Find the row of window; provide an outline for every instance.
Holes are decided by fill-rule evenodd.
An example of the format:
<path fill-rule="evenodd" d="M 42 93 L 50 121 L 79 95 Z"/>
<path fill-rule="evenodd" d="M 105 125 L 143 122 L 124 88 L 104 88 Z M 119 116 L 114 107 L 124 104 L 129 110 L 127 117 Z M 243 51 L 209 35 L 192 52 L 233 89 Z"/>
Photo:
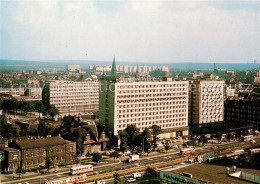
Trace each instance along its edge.
<path fill-rule="evenodd" d="M 117 86 L 119 90 L 120 89 L 127 89 L 142 88 L 149 89 L 153 88 L 157 89 L 158 88 L 162 88 L 167 89 L 165 88 L 170 88 L 174 87 L 174 88 L 178 87 L 176 88 L 181 87 L 186 87 L 189 85 L 187 84 L 151 84 L 143 85 L 137 84 L 134 84 L 130 85 L 119 85 Z"/>
<path fill-rule="evenodd" d="M 125 114 L 129 114 L 132 115 L 132 113 L 136 113 L 135 114 L 139 112 L 145 111 L 146 112 L 141 114 L 146 115 L 159 114 L 176 113 L 186 112 L 186 108 L 184 109 L 180 109 L 182 108 L 178 106 L 176 107 L 179 107 L 178 110 L 172 110 L 175 108 L 171 108 L 174 106 L 171 106 L 167 107 L 163 107 L 159 108 L 159 109 L 155 107 L 153 108 L 147 108 L 135 109 L 119 110 L 118 109 L 117 113 L 121 114 L 121 113 Z M 119 118 L 121 118 L 120 114 L 119 116 Z M 156 113 L 154 112 L 155 110 L 156 112 Z M 165 113 L 160 113 L 163 112 Z"/>
<path fill-rule="evenodd" d="M 156 118 L 150 119 L 152 118 L 141 120 L 143 121 L 142 123 L 139 117 L 139 119 L 133 119 L 123 120 L 119 120 L 117 121 L 119 125 L 120 124 L 132 124 L 132 122 L 140 122 L 139 124 L 142 125 L 147 125 L 148 122 L 148 124 L 159 123 L 157 124 L 164 123 L 169 123 L 167 122 L 174 123 L 179 122 L 187 120 L 187 118 L 167 118 L 169 119 L 162 118 L 164 119 L 160 118 Z"/>
<path fill-rule="evenodd" d="M 147 126 L 151 126 L 155 124 L 160 126 L 162 128 L 166 128 L 183 126 L 187 126 L 187 122 L 183 121 L 185 122 L 181 122 L 175 123 L 173 122 L 169 122 L 169 124 L 165 124 L 165 123 L 161 125 L 159 125 L 161 124 L 157 122 L 153 122 L 139 123 L 131 123 L 134 124 L 138 127 L 137 128 L 145 129 L 143 128 L 146 128 Z M 119 130 L 120 129 L 124 129 L 130 124 L 125 124 L 121 125 L 118 125 Z"/>

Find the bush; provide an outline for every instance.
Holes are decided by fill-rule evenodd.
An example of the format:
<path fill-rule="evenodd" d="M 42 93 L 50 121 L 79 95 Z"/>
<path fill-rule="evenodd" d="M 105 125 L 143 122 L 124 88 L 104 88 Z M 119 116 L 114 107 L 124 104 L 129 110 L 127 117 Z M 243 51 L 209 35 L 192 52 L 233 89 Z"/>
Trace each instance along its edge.
<path fill-rule="evenodd" d="M 6 171 L 2 172 L 2 174 L 13 174 L 15 172 L 11 171 Z"/>

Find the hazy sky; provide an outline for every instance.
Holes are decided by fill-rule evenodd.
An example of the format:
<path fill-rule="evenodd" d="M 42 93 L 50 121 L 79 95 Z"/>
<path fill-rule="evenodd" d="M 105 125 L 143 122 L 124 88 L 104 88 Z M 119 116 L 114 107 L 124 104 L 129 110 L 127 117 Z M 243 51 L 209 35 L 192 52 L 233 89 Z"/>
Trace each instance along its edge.
<path fill-rule="evenodd" d="M 220 0 L 196 1 L 186 0 L 176 1 L 172 0 L 144 1 L 137 0 L 129 1 L 113 1 L 109 0 L 97 1 L 85 1 L 27 0 L 1 0 L 0 11 L 0 59 L 45 60 L 97 60 L 112 61 L 114 54 L 117 60 L 126 61 L 160 62 L 164 63 L 177 62 L 252 62 L 255 58 L 260 63 L 260 0 Z"/>

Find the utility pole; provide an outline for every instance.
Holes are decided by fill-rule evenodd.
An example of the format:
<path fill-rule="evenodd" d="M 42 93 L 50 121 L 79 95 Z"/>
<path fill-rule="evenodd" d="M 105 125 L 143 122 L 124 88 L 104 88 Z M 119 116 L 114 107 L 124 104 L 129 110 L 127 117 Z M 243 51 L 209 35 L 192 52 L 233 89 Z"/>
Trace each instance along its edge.
<path fill-rule="evenodd" d="M 125 180 L 125 161 L 123 161 L 123 171 L 124 169 L 123 175 L 124 173 L 123 179 L 123 183 L 125 184 L 126 183 Z"/>
<path fill-rule="evenodd" d="M 144 137 L 143 139 L 143 153 L 144 151 Z"/>

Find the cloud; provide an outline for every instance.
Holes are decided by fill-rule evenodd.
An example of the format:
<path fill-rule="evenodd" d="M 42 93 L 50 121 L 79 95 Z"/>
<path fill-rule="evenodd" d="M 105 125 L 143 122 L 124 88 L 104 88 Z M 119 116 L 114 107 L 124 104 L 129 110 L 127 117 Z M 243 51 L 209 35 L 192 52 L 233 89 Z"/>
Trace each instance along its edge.
<path fill-rule="evenodd" d="M 115 54 L 119 60 L 126 61 L 167 62 L 190 61 L 213 62 L 243 62 L 255 59 L 260 60 L 260 18 L 260 9 L 251 6 L 252 2 L 241 1 L 236 8 L 232 8 L 223 1 L 221 5 L 218 1 L 214 2 L 188 1 L 112 1 L 112 3 L 105 1 L 3 1 L 0 8 L 1 14 L 1 29 L 0 58 L 39 60 L 66 59 L 110 60 Z"/>

